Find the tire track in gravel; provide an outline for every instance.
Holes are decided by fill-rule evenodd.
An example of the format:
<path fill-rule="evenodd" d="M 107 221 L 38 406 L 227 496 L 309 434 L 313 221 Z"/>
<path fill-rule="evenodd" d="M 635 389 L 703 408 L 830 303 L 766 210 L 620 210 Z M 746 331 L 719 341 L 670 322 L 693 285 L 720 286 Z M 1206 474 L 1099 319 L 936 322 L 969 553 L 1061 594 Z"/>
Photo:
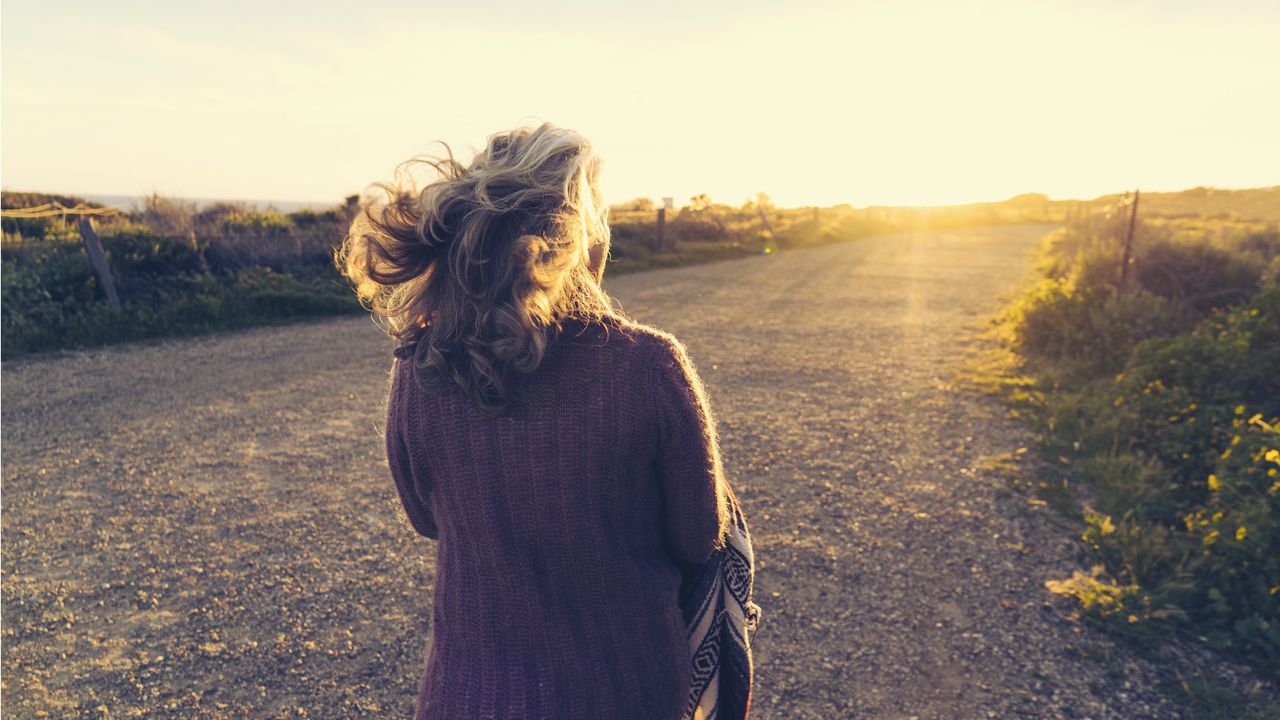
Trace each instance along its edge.
<path fill-rule="evenodd" d="M 47 356 L 3 364 L 4 717 L 119 715 L 145 717 L 373 717 L 409 715 L 428 638 L 434 546 L 410 534 L 383 463 L 379 435 L 391 345 L 366 317 Z M 753 718 L 1178 717 L 1154 688 L 1155 670 L 1065 617 L 1043 590 L 1043 579 L 1068 575 L 1078 562 L 1072 542 L 982 461 L 1026 444 L 1025 432 L 991 402 L 956 392 L 947 381 L 951 363 L 973 338 L 972 326 L 1027 270 L 1026 259 L 1043 226 L 911 233 L 605 280 L 635 318 L 669 330 L 685 341 L 704 379 L 719 421 L 726 469 L 745 508 L 759 562 L 756 597 L 765 614 L 755 641 L 757 680 Z M 1082 657 L 1110 656 L 1109 669 Z"/>

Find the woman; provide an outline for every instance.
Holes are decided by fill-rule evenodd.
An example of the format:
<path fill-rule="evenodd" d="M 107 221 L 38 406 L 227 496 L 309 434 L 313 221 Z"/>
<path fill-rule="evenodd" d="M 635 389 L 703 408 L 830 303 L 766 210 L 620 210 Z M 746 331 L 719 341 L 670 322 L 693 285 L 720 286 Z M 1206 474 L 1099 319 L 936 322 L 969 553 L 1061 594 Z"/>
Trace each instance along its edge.
<path fill-rule="evenodd" d="M 680 719 L 687 709 L 693 672 L 688 632 L 678 601 L 682 577 L 693 577 L 727 542 L 739 509 L 723 474 L 715 425 L 702 384 L 682 344 L 665 332 L 631 321 L 616 309 L 600 284 L 611 237 L 597 184 L 599 162 L 586 139 L 573 132 L 547 124 L 494 135 L 468 166 L 452 157 L 429 162 L 441 177 L 424 188 L 384 186 L 388 202 L 363 210 L 336 259 L 365 301 L 397 341 L 387 411 L 386 448 L 390 469 L 409 521 L 418 533 L 437 540 L 438 566 L 433 608 L 433 635 L 416 705 L 419 719 L 538 718 Z"/>

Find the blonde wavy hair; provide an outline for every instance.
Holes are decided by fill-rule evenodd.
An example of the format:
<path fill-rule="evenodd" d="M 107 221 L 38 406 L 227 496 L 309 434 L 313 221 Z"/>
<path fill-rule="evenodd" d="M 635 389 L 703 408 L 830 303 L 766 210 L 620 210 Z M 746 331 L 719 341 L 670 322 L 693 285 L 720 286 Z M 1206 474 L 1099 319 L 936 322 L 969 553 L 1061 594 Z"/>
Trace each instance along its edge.
<path fill-rule="evenodd" d="M 385 197 L 362 205 L 343 244 L 334 252 L 334 262 L 353 285 L 363 305 L 384 322 L 386 331 L 397 340 L 396 356 L 414 359 L 415 375 L 424 387 L 442 378 L 453 378 L 481 409 L 500 415 L 515 397 L 524 378 L 540 365 L 549 341 L 562 330 L 564 319 L 601 322 L 623 317 L 588 264 L 593 248 L 602 244 L 600 264 L 609 249 L 608 211 L 596 184 L 600 161 L 588 141 L 576 132 L 546 124 L 490 135 L 486 147 L 464 167 L 445 143 L 445 157 L 410 160 L 399 168 L 396 183 L 374 185 Z M 439 177 L 419 190 L 406 170 L 414 162 L 429 165 Z"/>

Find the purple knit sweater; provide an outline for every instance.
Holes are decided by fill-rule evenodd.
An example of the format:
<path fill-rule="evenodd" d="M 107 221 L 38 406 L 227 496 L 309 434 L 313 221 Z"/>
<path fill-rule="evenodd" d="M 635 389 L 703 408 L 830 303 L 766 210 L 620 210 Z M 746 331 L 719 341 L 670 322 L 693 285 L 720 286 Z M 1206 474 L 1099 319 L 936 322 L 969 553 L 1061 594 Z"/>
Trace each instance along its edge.
<path fill-rule="evenodd" d="M 586 324 L 570 320 L 565 333 L 549 344 L 543 362 L 508 413 L 495 418 L 475 408 L 454 382 L 428 395 L 414 381 L 412 359 L 394 360 L 387 412 L 386 448 L 390 469 L 408 518 L 419 534 L 436 539 L 438 565 L 433 606 L 432 638 L 415 710 L 418 720 L 502 718 L 679 720 L 687 700 L 692 670 L 685 629 L 676 599 L 683 572 L 707 560 L 724 542 L 730 527 L 729 490 L 721 466 L 715 423 L 702 385 L 684 346 L 666 332 L 627 321 Z"/>

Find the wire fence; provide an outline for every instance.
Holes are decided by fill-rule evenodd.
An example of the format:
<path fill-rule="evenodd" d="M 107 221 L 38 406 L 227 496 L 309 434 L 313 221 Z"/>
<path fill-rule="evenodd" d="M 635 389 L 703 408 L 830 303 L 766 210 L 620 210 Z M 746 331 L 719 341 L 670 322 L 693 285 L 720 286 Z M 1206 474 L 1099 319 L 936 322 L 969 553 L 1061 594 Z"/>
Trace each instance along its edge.
<path fill-rule="evenodd" d="M 65 219 L 67 215 L 90 216 L 112 216 L 125 214 L 122 209 L 108 206 L 92 207 L 83 203 L 70 207 L 56 201 L 52 201 L 26 208 L 13 208 L 0 210 L 0 217 L 23 218 L 34 219 L 60 216 Z"/>

